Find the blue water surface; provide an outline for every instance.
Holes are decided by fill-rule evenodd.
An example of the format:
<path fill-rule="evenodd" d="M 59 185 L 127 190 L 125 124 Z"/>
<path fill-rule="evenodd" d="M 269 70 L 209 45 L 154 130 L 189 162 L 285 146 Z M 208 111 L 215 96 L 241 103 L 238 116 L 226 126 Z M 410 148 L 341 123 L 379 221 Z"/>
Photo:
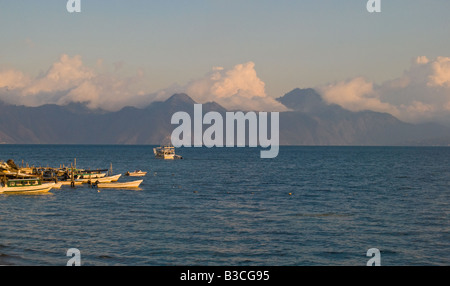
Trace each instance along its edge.
<path fill-rule="evenodd" d="M 279 157 L 272 159 L 260 159 L 260 148 L 181 148 L 176 151 L 185 159 L 171 161 L 155 159 L 151 146 L 29 145 L 0 145 L 0 160 L 12 159 L 18 164 L 58 167 L 63 164 L 70 165 L 75 159 L 79 168 L 109 168 L 111 163 L 115 174 L 138 170 L 148 171 L 140 190 L 96 189 L 87 185 L 75 188 L 65 187 L 45 195 L 0 195 L 0 264 L 19 265 L 65 265 L 70 258 L 65 255 L 69 248 L 80 249 L 82 265 L 142 265 L 147 266 L 198 265 L 217 266 L 365 265 L 370 258 L 365 255 L 368 249 L 377 248 L 381 251 L 381 265 L 450 265 L 450 225 L 449 221 L 450 183 L 450 148 L 442 147 L 280 147 Z M 132 180 L 122 175 L 120 181 Z"/>

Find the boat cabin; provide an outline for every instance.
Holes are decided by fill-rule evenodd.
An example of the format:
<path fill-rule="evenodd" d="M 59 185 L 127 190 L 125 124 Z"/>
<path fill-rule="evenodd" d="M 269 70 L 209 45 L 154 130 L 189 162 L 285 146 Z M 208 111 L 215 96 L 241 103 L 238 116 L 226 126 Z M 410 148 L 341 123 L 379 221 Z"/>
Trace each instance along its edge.
<path fill-rule="evenodd" d="M 42 184 L 40 179 L 16 179 L 12 180 L 8 180 L 6 187 L 16 187 L 33 186 L 37 186 Z"/>

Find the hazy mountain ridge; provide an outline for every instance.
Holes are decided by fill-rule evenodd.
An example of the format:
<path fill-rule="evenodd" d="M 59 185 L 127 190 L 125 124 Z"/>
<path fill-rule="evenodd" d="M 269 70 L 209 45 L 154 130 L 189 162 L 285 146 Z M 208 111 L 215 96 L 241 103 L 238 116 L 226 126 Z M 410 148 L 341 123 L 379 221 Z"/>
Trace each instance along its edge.
<path fill-rule="evenodd" d="M 334 104 L 326 104 L 314 89 L 295 89 L 277 100 L 293 111 L 280 113 L 280 143 L 286 145 L 423 145 L 424 139 L 431 145 L 447 145 L 450 141 L 445 140 L 450 133 L 450 128 L 434 123 L 414 124 L 403 122 L 390 114 L 371 111 L 352 112 Z M 296 122 L 290 125 L 289 122 Z"/>
<path fill-rule="evenodd" d="M 160 144 L 168 139 L 172 131 L 176 126 L 171 124 L 171 117 L 175 112 L 183 111 L 193 115 L 193 106 L 196 102 L 186 94 L 175 94 L 164 102 L 155 102 L 144 108 L 125 107 L 115 112 L 107 112 L 100 109 L 90 110 L 84 104 L 73 103 L 65 106 L 53 105 L 45 105 L 38 107 L 14 106 L 0 103 L 0 143 L 23 144 Z M 337 105 L 329 105 L 324 102 L 319 94 L 313 89 L 296 89 L 277 99 L 292 111 L 280 112 L 280 145 L 448 145 L 450 141 L 450 129 L 435 123 L 421 124 L 412 124 L 403 122 L 389 114 L 370 111 L 352 112 Z M 227 110 L 215 102 L 203 103 L 203 112 L 216 111 L 224 114 Z"/>

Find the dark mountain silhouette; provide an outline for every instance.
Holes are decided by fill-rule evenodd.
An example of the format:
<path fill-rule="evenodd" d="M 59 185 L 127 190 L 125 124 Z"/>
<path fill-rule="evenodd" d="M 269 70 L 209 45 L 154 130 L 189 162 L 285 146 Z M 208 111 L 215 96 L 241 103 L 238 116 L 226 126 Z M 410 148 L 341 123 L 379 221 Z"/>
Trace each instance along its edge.
<path fill-rule="evenodd" d="M 0 143 L 41 144 L 160 144 L 167 141 L 176 125 L 171 125 L 171 117 L 175 112 L 182 111 L 189 113 L 193 119 L 193 106 L 196 102 L 186 94 L 175 94 L 164 102 L 155 102 L 144 108 L 127 107 L 115 112 L 108 112 L 101 110 L 91 110 L 83 104 L 73 103 L 65 106 L 47 105 L 32 107 L 8 105 L 0 102 Z M 277 99 L 292 111 L 280 113 L 280 145 L 447 145 L 450 141 L 450 132 L 448 128 L 434 123 L 424 124 L 412 124 L 403 122 L 389 114 L 370 111 L 352 112 L 335 105 L 327 105 L 314 89 L 296 89 Z M 216 111 L 224 115 L 227 110 L 216 102 L 209 102 L 202 105 L 204 114 L 210 111 Z"/>
<path fill-rule="evenodd" d="M 417 124 L 406 123 L 387 113 L 368 111 L 352 112 L 334 104 L 326 104 L 314 89 L 295 89 L 277 100 L 293 111 L 280 113 L 280 145 L 290 145 L 293 141 L 297 145 L 422 145 L 426 141 L 430 145 L 443 144 L 450 135 L 450 129 L 435 123 Z"/>
<path fill-rule="evenodd" d="M 106 112 L 99 110 L 91 111 L 82 104 L 73 103 L 66 106 L 48 105 L 37 107 L 14 106 L 0 103 L 0 143 L 40 144 L 158 144 L 170 137 L 172 130 L 177 126 L 170 124 L 172 115 L 178 111 L 185 111 L 192 115 L 194 101 L 185 94 L 176 94 L 163 102 L 155 102 L 143 109 L 132 107 L 126 107 L 116 112 Z M 211 111 L 223 112 L 225 109 L 216 103 L 203 104 L 204 113 Z"/>

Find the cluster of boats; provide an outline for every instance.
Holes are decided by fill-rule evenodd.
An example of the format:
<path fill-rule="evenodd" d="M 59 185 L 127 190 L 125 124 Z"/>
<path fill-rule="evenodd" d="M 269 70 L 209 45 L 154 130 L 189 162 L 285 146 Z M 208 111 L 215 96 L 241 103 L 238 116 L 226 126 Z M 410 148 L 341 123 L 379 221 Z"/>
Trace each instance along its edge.
<path fill-rule="evenodd" d="M 122 174 L 113 175 L 108 173 L 108 169 L 100 170 L 91 170 L 77 169 L 72 167 L 52 168 L 17 168 L 13 162 L 0 162 L 0 193 L 43 193 L 48 192 L 52 189 L 59 189 L 63 186 L 69 186 L 74 187 L 77 185 L 88 184 L 94 187 L 101 188 L 138 188 L 143 181 L 142 179 L 133 181 L 119 182 L 118 181 Z M 156 158 L 165 160 L 182 159 L 182 156 L 175 154 L 175 148 L 171 145 L 162 145 L 164 146 L 154 148 L 153 151 Z M 147 173 L 140 170 L 125 173 L 125 176 L 134 177 L 144 177 Z M 8 163 L 11 164 L 14 171 L 6 170 L 11 167 Z"/>
<path fill-rule="evenodd" d="M 118 181 L 122 174 L 113 175 L 107 176 L 107 174 L 101 170 L 77 170 L 71 169 L 71 172 L 64 172 L 61 177 L 61 170 L 57 170 L 49 168 L 40 175 L 35 175 L 23 173 L 21 178 L 6 179 L 5 175 L 0 184 L 0 193 L 8 194 L 9 193 L 44 193 L 48 192 L 52 189 L 59 189 L 63 186 L 73 186 L 84 184 L 89 184 L 94 187 L 101 188 L 125 188 L 129 189 L 138 188 L 143 181 L 142 179 L 133 181 L 119 182 Z M 126 175 L 133 177 L 143 177 L 148 172 L 136 171 L 134 172 L 127 172 Z"/>

